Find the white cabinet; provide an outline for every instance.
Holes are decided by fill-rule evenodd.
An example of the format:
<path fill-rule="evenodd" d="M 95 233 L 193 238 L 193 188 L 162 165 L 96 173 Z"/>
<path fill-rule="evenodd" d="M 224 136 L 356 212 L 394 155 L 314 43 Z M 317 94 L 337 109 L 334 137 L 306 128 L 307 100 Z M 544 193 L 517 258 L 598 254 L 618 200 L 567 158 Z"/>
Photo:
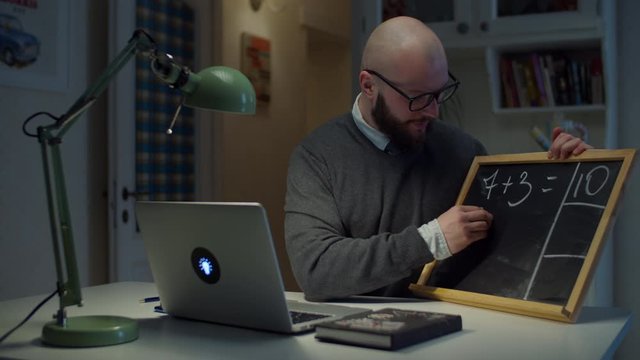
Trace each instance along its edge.
<path fill-rule="evenodd" d="M 597 0 L 428 0 L 415 0 L 395 1 L 391 0 L 386 3 L 402 3 L 400 9 L 404 14 L 418 18 L 428 24 L 438 34 L 447 48 L 475 48 L 495 45 L 516 44 L 562 38 L 569 39 L 598 37 L 602 35 L 602 25 L 600 20 Z"/>
<path fill-rule="evenodd" d="M 482 0 L 483 5 L 479 10 L 480 22 L 480 29 L 495 41 L 502 43 L 521 43 L 528 38 L 540 40 L 544 38 L 557 40 L 559 36 L 567 38 L 577 38 L 593 37 L 601 35 L 602 28 L 598 12 L 598 4 L 596 0 L 566 0 L 562 1 L 544 0 Z"/>
<path fill-rule="evenodd" d="M 404 8 L 399 10 L 405 14 L 419 19 L 428 24 L 448 46 L 461 46 L 471 43 L 477 39 L 479 26 L 477 15 L 479 8 L 480 2 L 472 0 L 408 0 L 404 1 L 395 1 L 396 3 L 404 3 Z M 394 1 L 386 1 L 389 3 L 394 3 Z"/>
<path fill-rule="evenodd" d="M 590 132 L 589 142 L 597 147 L 615 147 L 617 123 L 617 83 L 615 21 L 616 2 L 597 0 L 352 0 L 352 74 L 354 95 L 358 92 L 358 74 L 362 46 L 372 28 L 389 16 L 408 15 L 422 20 L 435 30 L 445 46 L 451 71 L 463 82 L 453 101 L 444 105 L 441 112 L 443 119 L 457 124 L 481 140 L 491 153 L 505 153 L 535 151 L 540 149 L 528 134 L 533 125 L 548 131 L 564 119 L 586 124 Z M 504 92 L 500 70 L 500 60 L 503 55 L 535 53 L 542 54 L 558 51 L 580 52 L 584 51 L 600 53 L 602 65 L 602 101 L 595 104 L 584 102 L 577 104 L 554 103 L 543 106 L 510 106 L 504 102 Z M 559 5 L 561 12 L 549 7 Z"/>
<path fill-rule="evenodd" d="M 597 0 L 531 1 L 484 0 L 482 19 L 487 23 L 485 47 L 486 51 L 486 64 L 491 92 L 493 112 L 499 114 L 537 112 L 563 113 L 576 112 L 592 112 L 603 113 L 606 109 L 605 65 L 611 62 L 611 54 L 605 51 L 605 30 Z M 537 11 L 553 4 L 561 11 Z"/>
<path fill-rule="evenodd" d="M 493 112 L 499 114 L 536 112 L 602 112 L 606 109 L 602 95 L 592 99 L 592 92 L 597 95 L 604 92 L 602 44 L 604 37 L 604 28 L 597 0 L 408 0 L 404 1 L 389 1 L 385 3 L 403 3 L 405 14 L 420 19 L 426 23 L 439 35 L 451 58 L 458 56 L 468 50 L 482 50 L 486 53 L 485 57 Z M 545 66 L 546 58 L 553 58 L 558 68 L 556 76 L 552 71 L 546 89 L 555 91 L 556 99 L 553 94 L 546 95 L 543 76 L 544 70 L 553 70 L 553 65 Z M 511 98 L 515 96 L 515 105 Z M 534 57 L 537 64 L 532 64 Z"/>

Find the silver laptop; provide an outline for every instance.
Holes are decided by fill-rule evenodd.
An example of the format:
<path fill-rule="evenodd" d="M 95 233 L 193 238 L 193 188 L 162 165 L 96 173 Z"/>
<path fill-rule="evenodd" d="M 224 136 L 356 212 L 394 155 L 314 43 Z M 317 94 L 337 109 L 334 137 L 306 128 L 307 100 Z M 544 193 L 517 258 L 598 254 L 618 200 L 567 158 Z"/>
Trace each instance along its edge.
<path fill-rule="evenodd" d="M 284 333 L 293 333 L 313 330 L 315 324 L 368 310 L 328 304 L 310 304 L 286 300 L 284 289 L 265 209 L 257 203 L 143 202 L 136 203 L 137 217 L 151 269 L 164 311 L 173 316 Z"/>

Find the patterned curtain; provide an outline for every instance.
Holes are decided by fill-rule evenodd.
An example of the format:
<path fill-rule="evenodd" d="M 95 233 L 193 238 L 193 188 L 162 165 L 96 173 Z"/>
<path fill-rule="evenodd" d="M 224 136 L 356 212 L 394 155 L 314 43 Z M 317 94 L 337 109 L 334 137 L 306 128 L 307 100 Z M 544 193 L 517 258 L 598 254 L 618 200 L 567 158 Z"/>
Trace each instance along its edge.
<path fill-rule="evenodd" d="M 180 201 L 189 201 L 194 199 L 194 150 L 193 109 L 183 107 L 174 127 L 172 135 L 167 135 L 166 131 L 181 100 L 180 91 L 170 88 L 152 73 L 148 59 L 139 56 L 136 60 L 136 188 L 138 192 L 148 193 L 148 197 L 140 197 L 138 199 Z M 172 55 L 177 63 L 193 69 L 194 57 L 193 43 L 194 37 L 194 11 L 180 0 L 136 0 L 136 27 L 145 29 L 157 43 L 159 50 Z"/>

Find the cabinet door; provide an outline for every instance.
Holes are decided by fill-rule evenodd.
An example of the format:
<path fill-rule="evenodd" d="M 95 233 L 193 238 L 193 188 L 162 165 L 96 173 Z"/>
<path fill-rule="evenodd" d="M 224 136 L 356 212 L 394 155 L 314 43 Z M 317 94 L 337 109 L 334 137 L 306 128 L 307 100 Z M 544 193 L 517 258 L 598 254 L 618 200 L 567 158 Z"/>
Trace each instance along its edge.
<path fill-rule="evenodd" d="M 481 0 L 484 4 L 481 9 L 479 23 L 480 30 L 492 36 L 499 36 L 510 37 L 526 35 L 536 36 L 545 34 L 550 35 L 556 34 L 560 31 L 567 32 L 578 31 L 599 33 L 601 27 L 599 19 L 597 0 Z"/>
<path fill-rule="evenodd" d="M 407 0 L 405 11 L 406 15 L 420 19 L 431 27 L 438 35 L 447 47 L 468 41 L 473 38 L 477 37 L 477 32 L 473 30 L 476 26 L 473 14 L 478 2 L 469 0 Z M 386 1 L 386 3 L 393 3 L 393 1 Z"/>

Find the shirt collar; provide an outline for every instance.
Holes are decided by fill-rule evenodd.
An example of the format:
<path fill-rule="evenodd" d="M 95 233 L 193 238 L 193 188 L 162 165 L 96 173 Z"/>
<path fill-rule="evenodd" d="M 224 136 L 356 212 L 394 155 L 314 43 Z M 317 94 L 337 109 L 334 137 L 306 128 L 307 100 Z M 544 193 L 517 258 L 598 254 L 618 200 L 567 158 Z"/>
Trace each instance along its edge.
<path fill-rule="evenodd" d="M 370 126 L 364 119 L 362 115 L 358 104 L 361 93 L 359 93 L 354 102 L 352 109 L 352 115 L 355 123 L 358 129 L 379 149 L 385 152 L 385 150 L 390 141 L 389 137 L 384 134 L 376 129 Z"/>

